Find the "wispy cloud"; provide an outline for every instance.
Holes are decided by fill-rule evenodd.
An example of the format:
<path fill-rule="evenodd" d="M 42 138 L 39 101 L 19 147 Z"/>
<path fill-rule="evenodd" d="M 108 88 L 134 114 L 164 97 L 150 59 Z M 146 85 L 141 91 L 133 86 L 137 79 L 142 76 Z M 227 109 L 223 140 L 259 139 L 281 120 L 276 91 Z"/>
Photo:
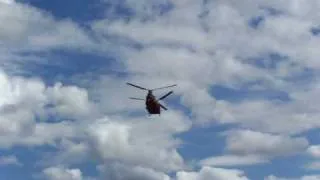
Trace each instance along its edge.
<path fill-rule="evenodd" d="M 4 166 L 11 165 L 22 166 L 22 163 L 18 160 L 16 156 L 10 155 L 12 156 L 1 156 L 0 159 L 0 165 Z"/>

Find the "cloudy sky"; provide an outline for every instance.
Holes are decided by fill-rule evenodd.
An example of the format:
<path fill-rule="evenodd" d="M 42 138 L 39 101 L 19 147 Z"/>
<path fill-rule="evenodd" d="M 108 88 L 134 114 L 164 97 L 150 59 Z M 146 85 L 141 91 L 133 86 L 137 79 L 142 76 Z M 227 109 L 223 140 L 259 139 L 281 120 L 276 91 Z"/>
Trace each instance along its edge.
<path fill-rule="evenodd" d="M 76 1 L 52 0 L 0 0 L 0 179 L 49 180 L 316 180 L 320 179 L 320 142 L 319 138 L 320 116 L 319 90 L 320 86 L 319 72 L 320 68 L 320 2 L 316 0 L 119 0 L 80 0 Z M 130 96 L 144 98 L 146 92 L 126 85 L 128 81 L 150 89 L 175 83 L 174 94 L 161 102 L 170 109 L 159 116 L 147 116 L 143 102 L 130 100 Z M 167 93 L 167 89 L 154 92 L 157 97 Z"/>

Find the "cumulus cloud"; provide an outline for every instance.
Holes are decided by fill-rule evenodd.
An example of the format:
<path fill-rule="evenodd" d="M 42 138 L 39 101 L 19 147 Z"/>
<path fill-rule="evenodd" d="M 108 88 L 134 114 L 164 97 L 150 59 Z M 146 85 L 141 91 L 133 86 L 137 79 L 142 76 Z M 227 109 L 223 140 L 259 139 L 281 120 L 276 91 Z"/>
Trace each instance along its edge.
<path fill-rule="evenodd" d="M 79 129 L 78 129 L 77 133 L 72 134 L 72 136 L 64 136 L 61 140 L 57 146 L 56 144 L 57 151 L 51 154 L 51 158 L 46 158 L 41 160 L 39 164 L 46 166 L 65 164 L 72 165 L 82 163 L 88 160 L 89 159 L 94 159 L 94 158 L 91 154 L 91 149 L 89 145 L 89 143 L 84 140 L 83 139 L 84 136 Z"/>
<path fill-rule="evenodd" d="M 139 166 L 132 166 L 134 167 L 127 166 L 123 164 L 117 163 L 112 163 L 114 164 L 100 166 L 99 169 L 101 171 L 102 175 L 101 175 L 103 179 L 112 180 L 170 180 L 170 177 L 162 172 L 158 172 L 152 169 Z"/>
<path fill-rule="evenodd" d="M 140 74 L 135 79 L 151 85 L 155 79 L 162 82 L 173 81 L 181 85 L 181 103 L 189 108 L 199 123 L 209 122 L 230 123 L 235 123 L 264 132 L 291 134 L 300 133 L 319 126 L 317 119 L 318 115 L 317 110 L 309 106 L 301 105 L 308 101 L 296 96 L 307 97 L 304 87 L 311 85 L 300 79 L 308 71 L 318 70 L 316 49 L 318 40 L 309 30 L 318 22 L 309 11 L 313 11 L 319 4 L 311 0 L 301 6 L 300 1 L 262 1 L 254 2 L 247 0 L 241 3 L 231 0 L 227 1 L 207 1 L 203 4 L 189 1 L 170 2 L 173 6 L 168 12 L 145 21 L 141 16 L 133 17 L 128 21 L 119 18 L 95 21 L 92 25 L 93 30 L 98 34 L 114 35 L 118 37 L 114 42 L 120 44 L 121 62 L 129 72 Z M 253 90 L 258 89 L 267 91 L 272 90 L 288 93 L 291 98 L 289 102 L 271 101 L 264 98 L 263 93 L 258 100 L 244 99 L 236 103 L 223 100 L 218 100 L 210 94 L 210 89 L 214 84 L 234 88 L 235 91 L 245 89 Z M 257 28 L 253 28 L 248 25 L 252 18 L 263 17 Z M 143 10 L 126 1 L 125 5 L 143 14 Z M 146 6 L 152 5 L 158 7 L 159 3 L 138 1 Z M 140 44 L 142 48 L 135 50 L 129 42 Z M 279 55 L 279 59 L 267 58 L 271 54 Z M 150 77 L 148 82 L 144 76 Z M 197 100 L 201 93 L 201 100 Z M 317 87 L 312 87 L 311 91 Z"/>
<path fill-rule="evenodd" d="M 27 67 L 35 65 L 52 64 L 56 64 L 57 62 L 50 61 L 48 57 L 53 54 L 47 53 L 57 50 L 82 50 L 82 52 L 91 52 L 95 50 L 96 44 L 95 40 L 92 39 L 87 31 L 82 28 L 76 23 L 69 19 L 58 19 L 51 14 L 43 10 L 30 5 L 30 4 L 19 1 L 19 2 L 7 0 L 3 0 L 7 3 L 0 3 L 0 26 L 2 27 L 0 31 L 0 50 L 1 56 L 0 60 L 1 64 L 0 67 L 13 74 L 33 74 L 34 72 L 29 72 Z M 46 52 L 48 56 L 43 54 L 39 56 L 39 54 Z"/>
<path fill-rule="evenodd" d="M 317 158 L 319 158 L 320 156 L 320 145 L 312 145 L 308 147 L 307 152 L 310 156 Z"/>
<path fill-rule="evenodd" d="M 304 103 L 309 102 L 307 99 L 288 102 L 274 101 L 264 100 L 260 99 L 256 100 L 245 100 L 241 102 L 237 102 L 219 101 L 217 104 L 217 108 L 220 113 L 218 117 L 221 117 L 220 120 L 221 123 L 233 123 L 238 124 L 243 127 L 253 129 L 264 132 L 271 133 L 291 134 L 292 135 L 300 133 L 305 132 L 319 126 L 317 119 L 318 114 L 315 109 L 310 105 Z"/>
<path fill-rule="evenodd" d="M 52 143 L 56 138 L 63 137 L 73 136 L 74 128 L 67 122 L 63 122 L 55 124 L 47 123 L 50 112 L 46 107 L 51 106 L 50 109 L 56 112 L 56 116 L 60 116 L 64 120 L 73 117 L 74 113 L 78 116 L 89 111 L 90 111 L 90 102 L 84 91 L 76 87 L 66 86 L 59 89 L 55 89 L 56 94 L 52 94 L 51 87 L 47 87 L 40 79 L 30 79 L 18 76 L 10 77 L 1 70 L 0 77 L 1 90 L 3 95 L 0 99 L 1 116 L 0 121 L 0 134 L 1 132 L 0 145 L 3 147 L 10 147 L 18 144 L 41 145 L 44 143 Z M 64 93 L 64 98 L 57 96 L 62 93 Z M 71 94 L 65 94 L 69 92 Z M 38 120 L 41 121 L 39 124 Z"/>
<path fill-rule="evenodd" d="M 107 18 L 89 23 L 94 35 L 99 38 L 99 47 L 85 30 L 70 20 L 57 20 L 51 15 L 32 6 L 12 1 L 1 1 L 0 6 L 0 40 L 1 66 L 14 70 L 19 64 L 11 64 L 17 60 L 37 60 L 52 63 L 36 55 L 26 56 L 20 55 L 27 52 L 46 51 L 58 48 L 87 50 L 112 48 L 117 54 L 117 60 L 131 76 L 123 79 L 103 76 L 88 89 L 57 83 L 51 86 L 46 85 L 42 80 L 18 77 L 0 73 L 1 96 L 0 101 L 0 147 L 9 147 L 20 144 L 29 145 L 39 145 L 48 144 L 55 145 L 58 151 L 52 164 L 61 164 L 83 161 L 87 158 L 97 158 L 101 168 L 101 172 L 106 178 L 127 179 L 170 179 L 165 173 L 178 171 L 176 179 L 248 179 L 243 171 L 204 167 L 208 165 L 217 166 L 248 165 L 268 162 L 273 158 L 298 154 L 307 150 L 308 142 L 307 138 L 290 136 L 319 127 L 318 97 L 319 84 L 312 75 L 319 69 L 318 50 L 319 39 L 309 30 L 319 24 L 318 11 L 320 4 L 315 0 L 295 1 L 273 0 L 245 1 L 223 0 L 197 2 L 188 0 L 178 1 L 138 1 L 126 0 L 121 2 L 111 1 L 106 2 L 116 6 L 125 6 L 135 13 L 129 20 L 120 16 L 112 16 L 116 11 L 107 12 Z M 198 172 L 184 172 L 185 158 L 177 150 L 182 141 L 174 136 L 189 130 L 192 125 L 206 125 L 210 123 L 225 124 L 232 123 L 251 130 L 230 131 L 226 136 L 226 154 L 216 157 L 207 157 L 199 163 L 205 166 Z M 191 111 L 191 119 L 173 109 L 158 118 L 132 118 L 129 114 L 143 108 L 143 104 L 129 103 L 125 100 L 133 91 L 128 88 L 123 88 L 124 79 L 140 82 L 147 87 L 153 87 L 170 82 L 180 84 L 175 94 L 180 97 L 180 103 Z M 271 90 L 287 94 L 290 100 L 271 100 L 265 97 L 263 93 L 257 98 L 243 97 L 237 102 L 214 97 L 211 92 L 213 86 L 225 86 L 233 91 L 264 92 Z M 43 174 L 53 179 L 82 179 L 81 170 L 57 167 L 48 167 Z M 312 146 L 306 151 L 314 157 L 318 157 L 318 146 Z M 262 17 L 255 27 L 249 27 L 250 22 L 256 17 Z M 90 95 L 95 96 L 96 105 L 90 99 Z M 304 176 L 305 179 L 317 178 L 317 176 Z M 269 175 L 268 179 L 281 179 Z M 316 167 L 318 163 L 314 163 L 309 166 Z"/>
<path fill-rule="evenodd" d="M 44 175 L 47 180 L 83 180 L 82 173 L 79 169 L 68 169 L 61 167 L 51 167 L 44 169 L 43 172 Z"/>
<path fill-rule="evenodd" d="M 85 89 L 78 88 L 77 86 L 69 86 L 65 87 L 60 83 L 56 83 L 53 87 L 49 87 L 46 92 L 50 102 L 53 104 L 51 104 L 54 108 L 53 113 L 61 114 L 65 117 L 74 117 L 78 119 L 83 118 L 88 118 L 88 115 L 92 115 L 91 112 L 93 112 L 95 107 L 94 108 L 94 103 L 90 102 L 87 90 Z"/>
<path fill-rule="evenodd" d="M 295 155 L 296 153 L 300 153 L 306 150 L 309 144 L 307 139 L 301 137 L 296 138 L 292 138 L 287 136 L 275 135 L 257 132 L 249 130 L 241 130 L 239 131 L 230 132 L 229 136 L 227 136 L 226 145 L 226 149 L 227 151 L 239 154 L 254 154 L 261 155 L 269 157 L 280 156 Z"/>
<path fill-rule="evenodd" d="M 312 159 L 312 162 L 310 162 L 304 165 L 303 167 L 308 170 L 319 170 L 320 168 L 320 164 L 319 160 L 320 154 L 320 146 L 318 145 L 310 145 L 306 151 L 306 154 L 314 159 Z"/>
<path fill-rule="evenodd" d="M 15 1 L 13 0 L 1 0 L 0 3 L 11 4 Z"/>
<path fill-rule="evenodd" d="M 89 99 L 88 94 L 85 90 L 75 86 L 64 86 L 58 83 L 53 86 L 48 86 L 39 79 L 30 79 L 22 77 L 11 77 L 2 72 L 2 92 L 7 95 L 2 97 L 1 104 L 3 118 L 1 122 L 3 131 L 0 140 L 0 146 L 8 148 L 17 145 L 40 146 L 46 144 L 54 146 L 58 151 L 49 160 L 45 160 L 43 165 L 65 163 L 69 164 L 82 162 L 89 158 L 98 158 L 98 162 L 103 164 L 108 162 L 117 161 L 143 168 L 153 168 L 160 171 L 173 171 L 183 169 L 186 167 L 183 157 L 178 153 L 177 149 L 181 142 L 179 139 L 173 137 L 173 135 L 186 131 L 191 127 L 191 123 L 186 116 L 177 112 L 165 113 L 157 118 L 155 117 L 151 122 L 149 118 L 137 118 L 130 121 L 126 118 L 119 116 L 113 116 L 111 119 L 104 115 L 101 119 L 95 119 L 95 112 L 91 108 L 93 104 Z M 73 176 L 79 177 L 70 172 L 55 168 L 44 171 L 47 175 L 53 178 L 61 177 L 66 178 Z M 78 121 L 87 117 L 91 121 Z M 70 118 L 77 120 L 75 121 L 66 121 Z M 57 120 L 51 119 L 59 117 Z"/>
<path fill-rule="evenodd" d="M 115 160 L 124 163 L 142 166 L 143 167 L 150 167 L 164 171 L 169 171 L 182 169 L 185 167 L 184 160 L 177 151 L 177 148 L 180 143 L 178 139 L 174 139 L 171 135 L 188 130 L 189 126 L 188 122 L 184 120 L 185 117 L 178 114 L 163 114 L 160 121 L 160 119 L 156 118 L 151 121 L 148 119 L 139 120 L 137 119 L 133 122 L 121 121 L 119 122 L 105 118 L 96 121 L 88 128 L 89 138 L 89 142 L 93 144 L 91 146 L 98 156 L 105 161 Z"/>
<path fill-rule="evenodd" d="M 21 48 L 26 49 L 35 50 L 59 47 L 82 47 L 90 44 L 91 40 L 87 36 L 82 29 L 79 28 L 76 24 L 72 22 L 67 20 L 59 21 L 55 20 L 54 17 L 44 11 L 41 10 L 29 5 L 18 3 L 12 1 L 12 3 L 6 4 L 0 4 L 0 8 L 1 14 L 0 13 L 1 26 L 3 27 L 0 32 L 0 39 L 4 42 L 0 47 L 10 48 Z"/>
<path fill-rule="evenodd" d="M 227 180 L 231 179 L 238 180 L 249 180 L 245 175 L 243 171 L 234 169 L 229 169 L 213 168 L 204 166 L 199 172 L 187 172 L 181 171 L 177 173 L 177 180 L 207 180 L 211 179 L 222 180 Z"/>
<path fill-rule="evenodd" d="M 309 143 L 307 139 L 303 138 L 292 138 L 288 136 L 276 135 L 258 132 L 250 130 L 233 130 L 225 133 L 226 137 L 226 145 L 225 150 L 226 155 L 209 157 L 198 162 L 202 165 L 223 166 L 229 166 L 250 165 L 268 163 L 274 158 L 279 157 L 292 156 L 297 154 L 302 153 L 307 149 Z"/>

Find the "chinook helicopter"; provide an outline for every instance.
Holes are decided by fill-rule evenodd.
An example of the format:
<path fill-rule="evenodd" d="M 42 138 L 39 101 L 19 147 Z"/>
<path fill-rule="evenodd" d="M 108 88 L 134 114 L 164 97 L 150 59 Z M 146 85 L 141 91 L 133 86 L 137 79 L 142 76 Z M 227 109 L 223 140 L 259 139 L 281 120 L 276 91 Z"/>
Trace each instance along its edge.
<path fill-rule="evenodd" d="M 145 99 L 140 98 L 130 97 L 130 99 L 137 100 L 145 101 L 146 109 L 148 111 L 149 115 L 154 114 L 161 114 L 161 108 L 165 110 L 167 110 L 167 108 L 160 103 L 159 100 L 162 100 L 168 96 L 173 93 L 173 91 L 169 91 L 169 92 L 158 99 L 153 95 L 153 91 L 156 90 L 172 87 L 176 86 L 176 84 L 168 86 L 151 89 L 149 89 L 130 83 L 128 83 L 126 84 L 143 90 L 149 91 L 148 92 Z"/>

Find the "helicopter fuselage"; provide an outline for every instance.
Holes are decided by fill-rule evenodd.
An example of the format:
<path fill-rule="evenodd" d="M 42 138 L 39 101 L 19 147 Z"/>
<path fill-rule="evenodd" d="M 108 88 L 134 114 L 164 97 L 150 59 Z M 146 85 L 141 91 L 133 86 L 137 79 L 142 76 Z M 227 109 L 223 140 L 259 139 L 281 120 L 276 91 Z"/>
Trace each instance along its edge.
<path fill-rule="evenodd" d="M 147 110 L 149 114 L 160 114 L 161 108 L 160 110 L 160 105 L 153 94 L 151 93 L 153 92 L 149 91 L 146 97 L 146 103 L 145 101 L 146 106 L 146 110 Z"/>
<path fill-rule="evenodd" d="M 146 109 L 147 110 L 149 114 L 159 114 L 159 116 L 161 112 L 161 108 L 165 110 L 169 110 L 164 106 L 158 101 L 162 100 L 174 92 L 172 91 L 171 91 L 161 97 L 157 99 L 152 93 L 153 90 L 157 90 L 167 88 L 176 86 L 176 84 L 168 86 L 161 87 L 152 89 L 148 89 L 131 83 L 127 83 L 128 85 L 144 90 L 148 90 L 148 94 L 147 94 L 145 99 L 139 98 L 130 97 L 130 99 L 139 100 L 141 100 L 145 101 Z"/>

